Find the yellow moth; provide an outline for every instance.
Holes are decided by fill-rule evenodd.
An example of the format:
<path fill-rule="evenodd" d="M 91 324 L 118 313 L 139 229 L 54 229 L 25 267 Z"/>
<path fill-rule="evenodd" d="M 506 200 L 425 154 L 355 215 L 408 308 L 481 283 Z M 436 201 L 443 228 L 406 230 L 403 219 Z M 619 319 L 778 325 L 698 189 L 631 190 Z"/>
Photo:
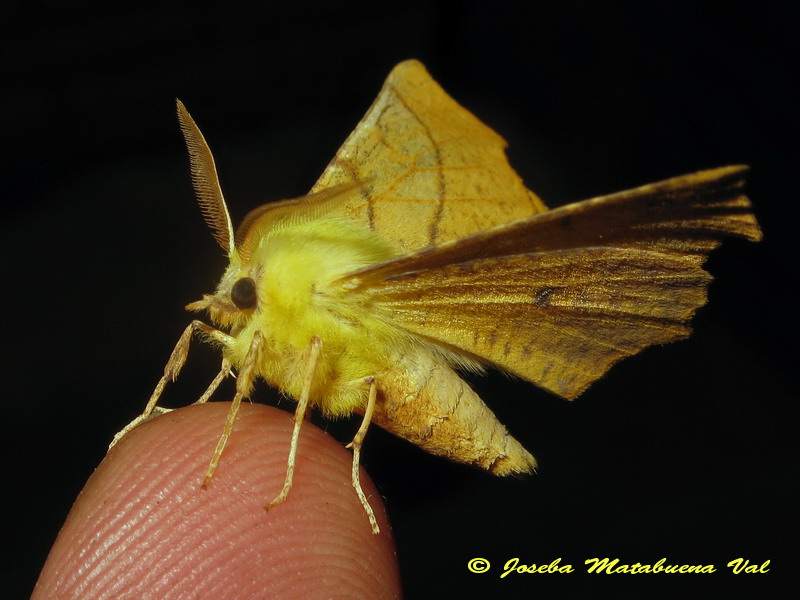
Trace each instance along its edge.
<path fill-rule="evenodd" d="M 235 397 L 203 484 L 210 483 L 240 407 L 258 376 L 298 401 L 284 487 L 267 509 L 283 501 L 291 489 L 298 437 L 306 412 L 314 407 L 329 417 L 361 412 L 363 421 L 353 441 L 353 484 L 376 534 L 379 528 L 359 482 L 359 452 L 369 423 L 374 423 L 430 452 L 502 475 L 533 472 L 536 462 L 456 372 L 479 372 L 492 365 L 567 399 L 574 398 L 618 360 L 649 346 L 687 337 L 692 313 L 705 303 L 710 276 L 701 267 L 707 255 L 727 235 L 756 241 L 762 236 L 742 190 L 746 166 L 716 168 L 549 210 L 522 182 L 506 160 L 503 139 L 447 95 L 416 60 L 397 64 L 374 103 L 306 197 L 256 207 L 234 231 L 217 177 L 211 151 L 185 107 L 178 102 L 178 114 L 190 155 L 192 179 L 205 219 L 230 262 L 215 292 L 187 306 L 194 311 L 206 310 L 216 328 L 195 319 L 182 334 L 143 413 L 115 437 L 113 444 L 143 420 L 167 410 L 156 405 L 167 381 L 176 378 L 187 357 L 191 336 L 197 331 L 222 347 L 222 368 L 198 402 L 205 402 L 234 367 L 238 373 Z"/>

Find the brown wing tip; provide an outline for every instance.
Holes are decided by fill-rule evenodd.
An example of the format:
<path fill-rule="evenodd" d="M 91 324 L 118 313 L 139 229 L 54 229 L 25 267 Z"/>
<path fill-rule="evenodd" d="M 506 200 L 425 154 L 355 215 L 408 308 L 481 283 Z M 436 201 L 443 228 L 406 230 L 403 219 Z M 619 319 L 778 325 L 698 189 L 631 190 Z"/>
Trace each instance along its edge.
<path fill-rule="evenodd" d="M 737 164 L 733 165 L 728 165 L 710 169 L 704 172 L 719 173 L 719 177 L 732 176 L 734 177 L 746 175 L 750 169 L 749 165 L 741 164 Z"/>
<path fill-rule="evenodd" d="M 730 236 L 743 238 L 754 242 L 762 239 L 762 233 L 752 210 L 752 204 L 744 192 L 749 166 L 740 164 L 712 168 L 671 178 L 608 196 L 615 196 L 623 201 L 627 197 L 648 193 L 668 195 L 674 194 L 683 199 L 682 204 L 694 211 L 703 208 L 714 212 L 693 214 L 687 212 L 686 219 L 700 221 L 708 228 L 709 237 L 718 240 L 716 244 L 709 246 L 706 253 L 718 245 L 722 238 Z"/>
<path fill-rule="evenodd" d="M 728 204 L 732 210 L 741 210 L 741 214 L 732 214 L 728 217 L 731 225 L 730 235 L 739 236 L 755 243 L 763 238 L 763 234 L 752 210 L 752 204 L 749 198 L 743 193 L 733 194 Z M 750 170 L 749 165 L 729 165 L 701 173 L 708 173 L 710 179 L 714 179 L 728 183 L 733 189 L 742 190 L 745 184 L 745 179 Z"/>

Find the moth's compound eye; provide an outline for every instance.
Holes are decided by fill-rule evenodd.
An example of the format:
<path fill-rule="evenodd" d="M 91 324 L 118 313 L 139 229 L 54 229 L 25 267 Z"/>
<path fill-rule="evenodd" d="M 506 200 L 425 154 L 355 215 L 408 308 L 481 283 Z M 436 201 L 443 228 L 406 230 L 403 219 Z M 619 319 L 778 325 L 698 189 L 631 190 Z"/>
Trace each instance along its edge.
<path fill-rule="evenodd" d="M 256 304 L 257 299 L 256 294 L 256 286 L 255 282 L 252 278 L 246 277 L 238 280 L 233 286 L 231 290 L 231 299 L 235 306 L 241 309 L 253 308 Z"/>

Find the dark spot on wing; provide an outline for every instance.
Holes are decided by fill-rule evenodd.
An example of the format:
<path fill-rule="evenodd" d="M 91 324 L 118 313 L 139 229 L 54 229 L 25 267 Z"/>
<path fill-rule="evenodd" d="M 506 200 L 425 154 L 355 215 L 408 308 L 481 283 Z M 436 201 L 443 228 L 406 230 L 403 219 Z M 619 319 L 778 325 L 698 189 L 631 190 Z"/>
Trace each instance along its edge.
<path fill-rule="evenodd" d="M 541 306 L 550 306 L 550 296 L 555 292 L 563 288 L 548 286 L 535 291 L 533 299 L 534 304 Z"/>

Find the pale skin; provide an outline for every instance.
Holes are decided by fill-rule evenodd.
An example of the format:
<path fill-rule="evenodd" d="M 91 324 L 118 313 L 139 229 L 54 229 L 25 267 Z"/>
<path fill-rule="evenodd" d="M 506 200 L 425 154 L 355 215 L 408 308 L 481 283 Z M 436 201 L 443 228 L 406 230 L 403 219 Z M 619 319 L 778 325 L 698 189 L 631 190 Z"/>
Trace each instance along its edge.
<path fill-rule="evenodd" d="M 401 597 L 396 554 L 387 516 L 374 485 L 362 472 L 362 485 L 373 503 L 382 534 L 375 536 L 367 525 L 362 506 L 350 487 L 351 453 L 312 422 L 305 423 L 298 450 L 297 473 L 289 500 L 266 516 L 263 504 L 280 490 L 284 480 L 287 451 L 294 424 L 290 414 L 274 407 L 244 402 L 222 464 L 208 490 L 198 488 L 231 403 L 209 402 L 180 408 L 135 428 L 111 450 L 89 479 L 67 518 L 44 566 L 33 598 L 129 599 L 160 598 L 213 598 L 217 600 L 242 600 L 279 597 L 349 597 L 390 598 Z"/>

